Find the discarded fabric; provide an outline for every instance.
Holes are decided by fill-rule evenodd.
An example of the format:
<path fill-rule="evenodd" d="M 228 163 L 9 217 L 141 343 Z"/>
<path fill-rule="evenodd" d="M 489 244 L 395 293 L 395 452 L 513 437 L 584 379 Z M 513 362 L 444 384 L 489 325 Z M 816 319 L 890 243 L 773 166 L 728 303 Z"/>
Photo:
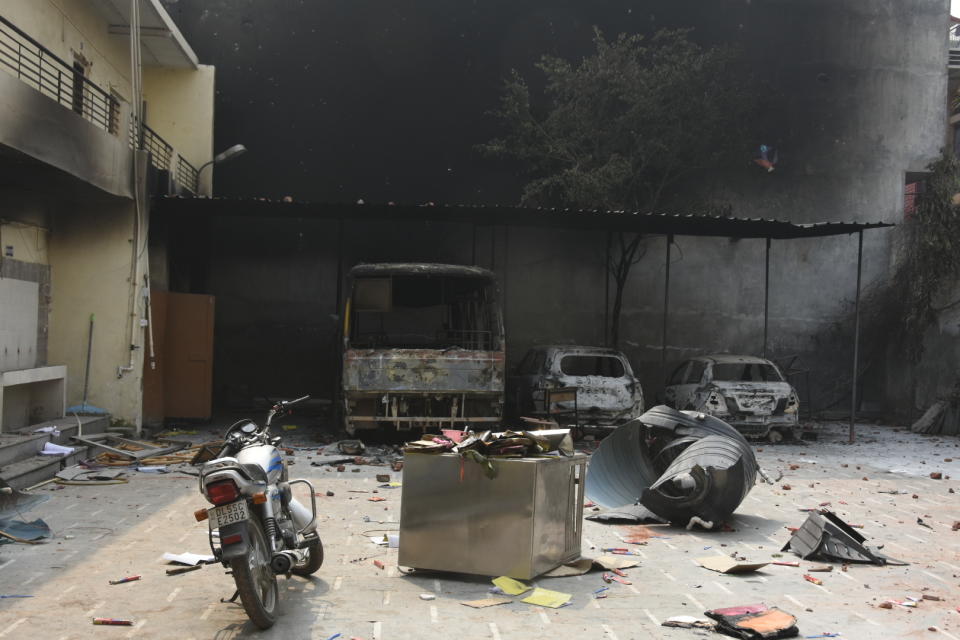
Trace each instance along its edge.
<path fill-rule="evenodd" d="M 69 455 L 73 453 L 75 449 L 72 447 L 68 447 L 49 442 L 45 442 L 43 449 L 39 453 L 42 455 Z"/>

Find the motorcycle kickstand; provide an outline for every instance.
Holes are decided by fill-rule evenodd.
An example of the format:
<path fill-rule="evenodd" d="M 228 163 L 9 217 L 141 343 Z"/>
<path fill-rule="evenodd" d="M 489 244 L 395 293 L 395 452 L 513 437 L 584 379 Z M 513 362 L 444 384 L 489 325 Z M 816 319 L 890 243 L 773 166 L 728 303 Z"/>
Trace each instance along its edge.
<path fill-rule="evenodd" d="M 222 603 L 235 603 L 237 598 L 239 595 L 239 590 L 235 590 L 234 594 L 228 599 L 225 599 L 221 598 L 220 601 Z"/>

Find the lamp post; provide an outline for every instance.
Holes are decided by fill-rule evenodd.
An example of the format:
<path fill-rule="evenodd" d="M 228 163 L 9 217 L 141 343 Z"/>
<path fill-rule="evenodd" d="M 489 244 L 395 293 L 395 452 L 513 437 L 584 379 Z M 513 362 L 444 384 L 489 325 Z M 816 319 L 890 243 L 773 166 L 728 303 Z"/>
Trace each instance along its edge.
<path fill-rule="evenodd" d="M 202 170 L 208 166 L 215 164 L 219 164 L 227 161 L 245 153 L 248 149 L 242 144 L 235 144 L 218 154 L 211 160 L 203 164 L 197 171 L 197 181 L 199 185 Z"/>

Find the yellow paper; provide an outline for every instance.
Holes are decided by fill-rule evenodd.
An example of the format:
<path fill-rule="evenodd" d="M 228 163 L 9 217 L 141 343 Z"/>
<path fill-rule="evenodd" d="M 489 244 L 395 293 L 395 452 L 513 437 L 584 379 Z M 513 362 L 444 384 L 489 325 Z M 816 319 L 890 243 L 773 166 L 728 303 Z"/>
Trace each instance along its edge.
<path fill-rule="evenodd" d="M 552 608 L 558 608 L 566 604 L 572 598 L 571 594 L 568 594 L 540 588 L 536 588 L 530 596 L 521 601 L 525 603 Z"/>
<path fill-rule="evenodd" d="M 509 595 L 519 595 L 531 589 L 531 587 L 521 582 L 505 576 L 501 576 L 492 580 L 493 584 L 501 589 L 505 593 Z"/>

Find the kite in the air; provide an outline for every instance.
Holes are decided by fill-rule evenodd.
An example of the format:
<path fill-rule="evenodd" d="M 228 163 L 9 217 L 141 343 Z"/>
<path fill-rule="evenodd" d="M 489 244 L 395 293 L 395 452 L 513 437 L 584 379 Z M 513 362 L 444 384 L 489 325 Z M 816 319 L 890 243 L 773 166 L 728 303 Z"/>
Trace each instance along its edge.
<path fill-rule="evenodd" d="M 773 172 L 778 159 L 778 154 L 776 149 L 765 144 L 761 144 L 759 148 L 759 157 L 754 158 L 754 162 L 766 169 L 767 172 Z"/>

